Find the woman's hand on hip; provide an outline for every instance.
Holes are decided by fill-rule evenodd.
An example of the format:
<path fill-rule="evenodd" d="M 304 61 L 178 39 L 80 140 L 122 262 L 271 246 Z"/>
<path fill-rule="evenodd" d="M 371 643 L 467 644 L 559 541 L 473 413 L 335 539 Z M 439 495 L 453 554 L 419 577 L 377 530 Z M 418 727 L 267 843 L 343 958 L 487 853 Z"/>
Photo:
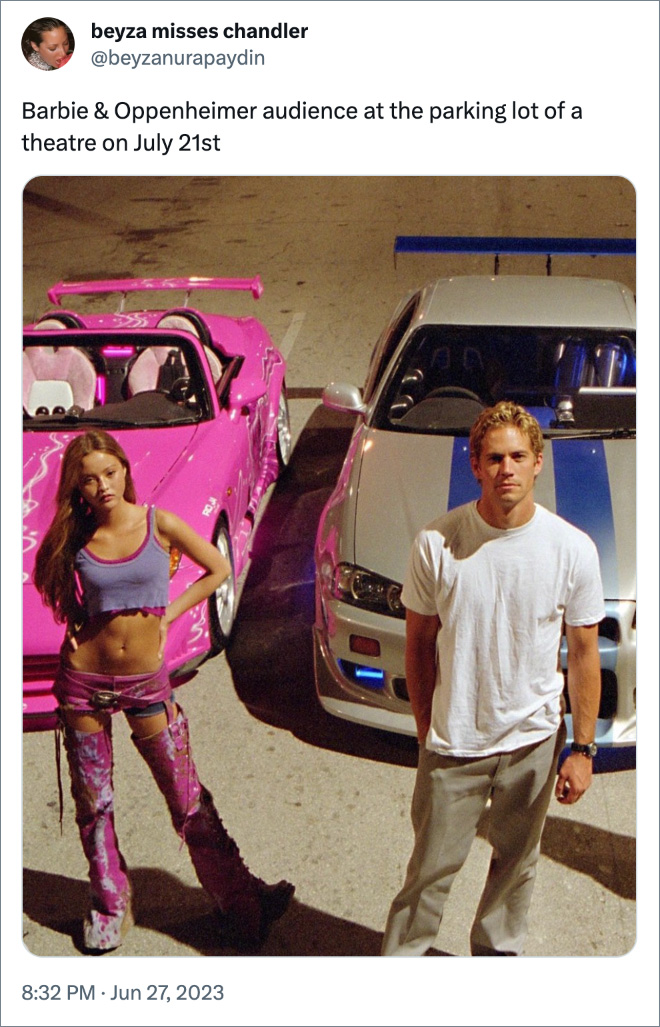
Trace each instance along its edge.
<path fill-rule="evenodd" d="M 164 657 L 164 652 L 167 640 L 168 632 L 168 622 L 165 614 L 160 618 L 159 631 L 159 641 L 157 657 L 162 661 Z"/>

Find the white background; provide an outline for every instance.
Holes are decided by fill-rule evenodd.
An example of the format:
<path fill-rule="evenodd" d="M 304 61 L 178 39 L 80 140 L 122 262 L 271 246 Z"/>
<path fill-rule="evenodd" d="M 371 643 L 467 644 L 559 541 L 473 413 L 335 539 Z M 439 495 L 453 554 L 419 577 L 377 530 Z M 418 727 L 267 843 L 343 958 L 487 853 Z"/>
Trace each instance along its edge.
<path fill-rule="evenodd" d="M 658 5 L 654 2 L 460 2 L 80 3 L 2 3 L 2 610 L 2 839 L 2 1024 L 152 1023 L 303 1024 L 657 1024 L 657 635 L 658 149 Z M 620 959 L 541 960 L 537 963 L 457 960 L 447 963 L 366 959 L 210 959 L 164 960 L 38 959 L 23 948 L 20 936 L 20 764 L 17 546 L 19 455 L 15 385 L 21 305 L 21 196 L 25 182 L 38 175 L 191 175 L 285 174 L 290 175 L 622 175 L 634 183 L 638 201 L 638 266 L 641 329 L 639 538 L 644 541 L 640 589 L 640 670 L 646 712 L 639 733 L 639 928 L 636 948 Z M 45 105 L 58 101 L 113 108 L 117 102 L 146 103 L 323 104 L 413 104 L 510 103 L 581 106 L 583 119 L 492 122 L 297 121 L 132 125 L 115 121 L 21 122 L 23 100 Z M 21 985 L 48 983 L 138 987 L 148 981 L 225 984 L 227 998 L 221 1003 L 124 1003 L 117 1013 L 101 1002 L 21 1002 Z M 183 131 L 222 136 L 221 153 L 23 153 L 20 140 L 25 131 L 54 136 L 177 136 Z M 305 40 L 164 42 L 91 40 L 91 21 L 103 26 L 160 25 L 293 24 L 310 26 Z M 187 69 L 92 67 L 92 51 L 232 52 L 248 48 L 266 54 L 265 67 Z M 18 44 L 26 24 L 48 13 L 68 23 L 76 35 L 75 58 L 55 76 L 45 77 L 27 66 Z M 565 931 L 580 932 L 578 916 Z"/>

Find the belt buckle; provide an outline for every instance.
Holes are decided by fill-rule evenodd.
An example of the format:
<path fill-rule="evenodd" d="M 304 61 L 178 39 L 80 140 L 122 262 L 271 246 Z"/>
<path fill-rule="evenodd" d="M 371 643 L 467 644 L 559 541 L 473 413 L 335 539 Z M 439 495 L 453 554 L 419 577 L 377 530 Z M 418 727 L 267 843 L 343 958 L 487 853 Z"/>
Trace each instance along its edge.
<path fill-rule="evenodd" d="M 104 691 L 103 690 L 94 692 L 91 698 L 91 705 L 95 708 L 101 710 L 117 707 L 119 703 L 119 694 L 113 691 Z"/>

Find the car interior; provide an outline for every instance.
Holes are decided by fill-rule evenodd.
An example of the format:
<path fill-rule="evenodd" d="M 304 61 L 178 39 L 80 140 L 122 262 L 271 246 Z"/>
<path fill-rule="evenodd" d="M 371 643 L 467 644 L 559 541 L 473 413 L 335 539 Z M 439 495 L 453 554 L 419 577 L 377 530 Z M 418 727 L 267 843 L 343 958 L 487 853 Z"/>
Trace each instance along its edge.
<path fill-rule="evenodd" d="M 197 418 L 209 412 L 208 398 L 197 354 L 172 339 L 154 337 L 154 345 L 145 345 L 145 335 L 122 335 L 76 337 L 76 345 L 54 345 L 52 337 L 40 344 L 32 338 L 27 339 L 23 353 L 23 410 L 32 427 L 46 426 L 63 417 L 82 419 L 133 421 L 137 424 Z M 221 381 L 225 370 L 219 358 L 213 353 L 207 359 L 214 380 Z"/>
<path fill-rule="evenodd" d="M 589 329 L 568 332 L 564 330 L 474 326 L 428 326 L 418 329 L 407 344 L 383 396 L 379 426 L 394 429 L 421 431 L 467 430 L 483 409 L 505 398 L 526 405 L 544 427 L 610 428 L 634 426 L 635 351 L 633 335 Z"/>

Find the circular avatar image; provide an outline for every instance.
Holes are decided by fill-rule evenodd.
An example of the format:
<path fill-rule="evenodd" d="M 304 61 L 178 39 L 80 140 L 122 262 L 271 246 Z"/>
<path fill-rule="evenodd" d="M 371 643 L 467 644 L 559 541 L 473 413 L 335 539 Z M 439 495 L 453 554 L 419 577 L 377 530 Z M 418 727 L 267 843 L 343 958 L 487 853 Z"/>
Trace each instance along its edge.
<path fill-rule="evenodd" d="M 23 54 L 30 65 L 38 70 L 49 71 L 57 70 L 64 66 L 72 57 L 75 45 L 73 34 L 67 25 L 59 19 L 53 18 L 42 18 L 34 21 L 24 31 L 21 43 Z"/>

